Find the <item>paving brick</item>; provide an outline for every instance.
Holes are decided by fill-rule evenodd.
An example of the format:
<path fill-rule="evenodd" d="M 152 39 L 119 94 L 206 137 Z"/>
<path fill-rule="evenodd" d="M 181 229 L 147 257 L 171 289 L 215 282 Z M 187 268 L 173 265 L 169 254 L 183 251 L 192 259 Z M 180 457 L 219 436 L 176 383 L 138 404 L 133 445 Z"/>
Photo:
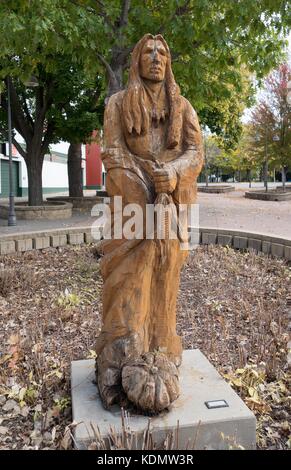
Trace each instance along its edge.
<path fill-rule="evenodd" d="M 94 239 L 91 233 L 91 230 L 90 232 L 86 232 L 84 233 L 85 243 L 90 244 L 88 243 L 93 243 L 94 241 Z"/>
<path fill-rule="evenodd" d="M 68 236 L 68 243 L 71 245 L 78 245 L 84 243 L 84 233 L 69 233 Z"/>
<path fill-rule="evenodd" d="M 267 255 L 271 253 L 271 242 L 267 241 L 264 241 L 263 239 L 262 244 L 262 252 Z"/>
<path fill-rule="evenodd" d="M 48 236 L 46 237 L 37 237 L 33 239 L 33 248 L 36 249 L 44 249 L 50 247 L 50 237 Z"/>
<path fill-rule="evenodd" d="M 217 240 L 217 235 L 216 233 L 212 233 L 202 232 L 202 244 L 207 245 L 212 244 L 216 244 Z"/>
<path fill-rule="evenodd" d="M 23 239 L 17 240 L 15 241 L 16 249 L 17 252 L 24 252 L 29 251 L 33 249 L 33 246 L 32 239 L 28 238 L 29 239 Z"/>
<path fill-rule="evenodd" d="M 245 237 L 235 236 L 233 240 L 233 244 L 234 248 L 239 249 L 247 249 L 248 245 L 248 238 Z"/>
<path fill-rule="evenodd" d="M 3 255 L 9 254 L 11 253 L 15 253 L 15 241 L 13 240 L 9 241 L 1 241 L 0 244 L 0 254 Z"/>
<path fill-rule="evenodd" d="M 248 248 L 253 250 L 257 252 L 261 252 L 262 250 L 262 241 L 258 239 L 250 238 L 249 237 L 248 244 Z"/>
<path fill-rule="evenodd" d="M 207 233 L 202 232 L 201 237 L 201 243 L 202 245 L 206 245 L 209 244 L 208 238 L 209 234 Z"/>
<path fill-rule="evenodd" d="M 285 246 L 285 250 L 284 257 L 289 261 L 291 261 L 291 246 Z"/>
<path fill-rule="evenodd" d="M 50 244 L 52 247 L 56 247 L 63 246 L 67 245 L 68 241 L 67 240 L 67 235 L 65 234 L 61 235 L 54 235 L 50 236 Z"/>
<path fill-rule="evenodd" d="M 272 243 L 271 246 L 271 253 L 273 256 L 280 257 L 284 257 L 284 245 L 280 244 Z"/>
<path fill-rule="evenodd" d="M 218 244 L 224 246 L 232 246 L 232 239 L 233 239 L 232 235 L 228 235 L 218 234 L 217 241 Z"/>

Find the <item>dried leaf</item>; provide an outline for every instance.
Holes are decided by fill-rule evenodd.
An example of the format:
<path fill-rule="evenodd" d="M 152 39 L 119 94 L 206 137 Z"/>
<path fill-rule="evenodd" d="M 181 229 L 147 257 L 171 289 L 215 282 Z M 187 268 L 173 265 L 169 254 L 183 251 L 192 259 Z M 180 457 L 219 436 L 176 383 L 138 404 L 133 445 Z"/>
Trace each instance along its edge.
<path fill-rule="evenodd" d="M 71 435 L 71 431 L 69 426 L 66 426 L 65 430 L 64 435 L 61 441 L 61 447 L 65 450 L 66 450 L 71 446 L 72 440 Z"/>
<path fill-rule="evenodd" d="M 5 435 L 7 434 L 9 430 L 8 427 L 2 426 L 0 426 L 0 433 L 1 435 Z"/>

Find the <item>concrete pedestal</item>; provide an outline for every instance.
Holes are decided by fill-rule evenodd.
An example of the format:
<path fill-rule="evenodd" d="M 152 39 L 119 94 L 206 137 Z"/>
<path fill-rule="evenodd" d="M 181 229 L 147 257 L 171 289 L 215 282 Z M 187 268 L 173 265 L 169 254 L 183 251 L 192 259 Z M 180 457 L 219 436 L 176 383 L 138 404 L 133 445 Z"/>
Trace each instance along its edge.
<path fill-rule="evenodd" d="M 254 415 L 229 385 L 223 379 L 202 353 L 198 350 L 186 350 L 183 354 L 183 361 L 180 370 L 180 377 L 181 395 L 172 406 L 171 410 L 151 418 L 151 426 L 153 440 L 159 447 L 170 432 L 175 434 L 176 449 L 224 449 L 237 448 L 241 446 L 245 449 L 254 449 L 256 444 L 256 420 Z M 94 368 L 94 360 L 82 360 L 72 362 L 72 398 L 73 420 L 79 424 L 75 431 L 75 438 L 78 448 L 86 448 L 94 438 L 92 427 L 99 428 L 102 437 L 106 438 L 110 427 L 115 429 L 117 434 L 121 428 L 121 412 L 119 407 L 115 406 L 109 411 L 104 409 L 101 402 L 95 381 Z M 141 436 L 147 427 L 149 418 L 141 415 L 131 415 L 129 421 L 131 430 Z M 224 399 L 229 406 L 220 408 L 208 409 L 205 403 Z M 180 429 L 177 434 L 177 423 Z"/>

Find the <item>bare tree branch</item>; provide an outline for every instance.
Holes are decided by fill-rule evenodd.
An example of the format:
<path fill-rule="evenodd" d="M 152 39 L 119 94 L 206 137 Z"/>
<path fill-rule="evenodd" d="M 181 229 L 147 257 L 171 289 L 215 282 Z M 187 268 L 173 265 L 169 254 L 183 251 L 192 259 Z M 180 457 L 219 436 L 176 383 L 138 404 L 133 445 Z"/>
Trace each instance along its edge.
<path fill-rule="evenodd" d="M 28 121 L 31 128 L 32 133 L 33 131 L 34 123 L 27 105 L 26 99 L 24 93 L 21 93 L 22 102 L 24 111 L 27 121 Z"/>
<path fill-rule="evenodd" d="M 97 56 L 100 61 L 104 66 L 107 72 L 109 79 L 109 88 L 113 90 L 119 91 L 119 85 L 115 75 L 110 65 L 104 58 L 104 57 L 99 54 L 97 54 Z"/>
<path fill-rule="evenodd" d="M 22 109 L 13 83 L 10 77 L 7 77 L 5 81 L 10 80 L 11 100 L 12 120 L 15 124 L 15 126 L 18 131 L 22 136 L 27 143 L 32 139 L 33 135 L 32 131 L 27 123 Z"/>
<path fill-rule="evenodd" d="M 41 157 L 43 157 L 48 149 L 48 147 L 51 141 L 53 135 L 54 129 L 54 122 L 52 121 L 51 120 L 48 124 L 46 132 L 41 146 L 41 150 L 40 153 Z"/>
<path fill-rule="evenodd" d="M 16 141 L 15 137 L 13 137 L 12 140 L 12 142 L 15 147 L 23 158 L 25 159 L 27 155 L 26 151 L 24 150 L 20 144 Z"/>
<path fill-rule="evenodd" d="M 44 116 L 45 114 L 52 103 L 53 94 L 54 88 L 54 81 L 51 79 L 49 83 L 47 85 L 46 92 L 44 95 L 43 108 Z"/>
<path fill-rule="evenodd" d="M 128 23 L 128 16 L 131 0 L 123 0 L 122 5 L 121 13 L 119 21 L 119 28 L 121 28 L 127 25 Z"/>

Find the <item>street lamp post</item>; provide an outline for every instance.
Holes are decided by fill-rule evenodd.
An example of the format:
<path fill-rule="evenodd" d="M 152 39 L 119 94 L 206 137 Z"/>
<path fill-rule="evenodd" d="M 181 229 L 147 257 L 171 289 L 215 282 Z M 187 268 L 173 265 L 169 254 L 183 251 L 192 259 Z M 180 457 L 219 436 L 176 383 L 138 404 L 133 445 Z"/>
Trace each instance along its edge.
<path fill-rule="evenodd" d="M 8 222 L 8 226 L 16 226 L 16 217 L 14 203 L 13 178 L 13 171 L 12 148 L 12 131 L 11 108 L 11 104 L 10 83 L 10 79 L 8 76 L 7 83 L 7 88 L 8 120 L 8 133 L 9 155 L 9 203 Z"/>

